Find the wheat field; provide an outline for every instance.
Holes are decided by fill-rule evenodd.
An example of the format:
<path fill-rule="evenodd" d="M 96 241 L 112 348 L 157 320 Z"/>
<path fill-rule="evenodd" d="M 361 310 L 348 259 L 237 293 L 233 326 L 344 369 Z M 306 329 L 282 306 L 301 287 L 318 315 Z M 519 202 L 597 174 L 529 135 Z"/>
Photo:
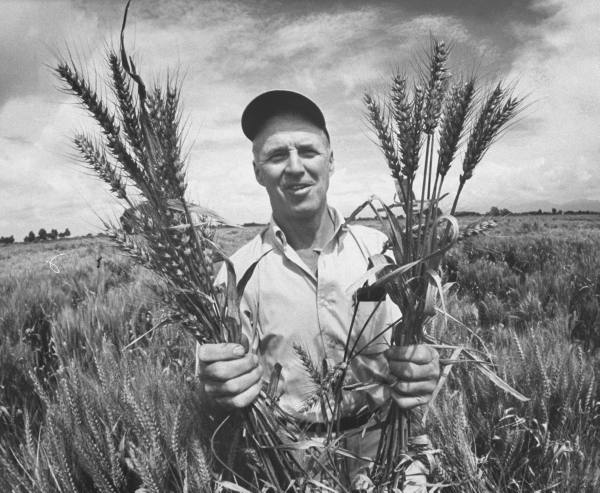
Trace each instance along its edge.
<path fill-rule="evenodd" d="M 172 325 L 152 329 L 161 318 L 164 286 L 153 275 L 116 250 L 105 236 L 13 245 L 0 248 L 0 486 L 2 491 L 62 491 L 55 484 L 67 484 L 71 491 L 135 491 L 143 482 L 156 491 L 207 491 L 209 473 L 205 435 L 213 432 L 215 424 L 206 420 L 194 375 L 193 339 Z M 600 489 L 600 395 L 598 388 L 600 331 L 598 311 L 600 284 L 600 219 L 597 215 L 549 216 L 508 216 L 486 235 L 463 240 L 448 254 L 444 267 L 445 280 L 456 283 L 448 299 L 449 322 L 440 318 L 428 329 L 446 343 L 481 348 L 484 344 L 494 356 L 498 374 L 531 400 L 521 404 L 463 364 L 454 367 L 425 424 L 434 445 L 442 450 L 442 466 L 437 475 L 445 491 L 545 491 L 592 492 Z M 217 240 L 229 254 L 259 231 L 259 227 L 219 230 Z M 587 285 L 588 297 L 576 295 Z"/>

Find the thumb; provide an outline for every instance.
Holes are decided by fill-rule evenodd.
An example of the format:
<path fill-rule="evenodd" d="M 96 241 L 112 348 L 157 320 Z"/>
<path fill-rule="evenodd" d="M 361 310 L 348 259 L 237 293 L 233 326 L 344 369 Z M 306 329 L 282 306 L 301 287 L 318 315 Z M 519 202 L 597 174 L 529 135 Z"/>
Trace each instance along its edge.
<path fill-rule="evenodd" d="M 372 369 L 370 372 L 372 376 L 374 381 L 383 383 L 389 385 L 394 385 L 398 383 L 398 379 L 388 373 L 382 372 Z"/>
<path fill-rule="evenodd" d="M 250 344 L 249 341 L 248 337 L 244 334 L 241 334 L 240 344 L 244 347 L 246 353 L 248 353 Z"/>

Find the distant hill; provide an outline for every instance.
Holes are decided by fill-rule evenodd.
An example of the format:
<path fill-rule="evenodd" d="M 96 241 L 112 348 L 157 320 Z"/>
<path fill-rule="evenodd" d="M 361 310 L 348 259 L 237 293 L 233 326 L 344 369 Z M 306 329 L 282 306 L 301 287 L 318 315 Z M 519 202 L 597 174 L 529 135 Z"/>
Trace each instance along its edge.
<path fill-rule="evenodd" d="M 534 201 L 527 203 L 520 204 L 511 209 L 514 212 L 536 211 L 542 208 L 542 211 L 550 211 L 554 208 L 565 211 L 571 210 L 572 211 L 585 211 L 600 212 L 600 200 L 581 199 L 579 200 L 574 200 L 562 203 L 557 203 L 549 201 Z"/>
<path fill-rule="evenodd" d="M 563 210 L 583 210 L 596 212 L 600 212 L 600 200 L 576 200 L 563 203 L 559 208 Z"/>

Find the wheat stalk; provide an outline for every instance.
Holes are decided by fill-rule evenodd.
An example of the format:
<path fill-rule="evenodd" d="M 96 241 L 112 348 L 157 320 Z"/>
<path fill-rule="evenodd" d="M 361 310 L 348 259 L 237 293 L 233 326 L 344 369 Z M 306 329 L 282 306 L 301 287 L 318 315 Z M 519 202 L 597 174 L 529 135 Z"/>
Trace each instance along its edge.
<path fill-rule="evenodd" d="M 175 321 L 199 342 L 242 342 L 239 300 L 244 287 L 236 278 L 232 263 L 213 242 L 214 228 L 207 222 L 198 224 L 185 197 L 187 186 L 182 148 L 180 90 L 176 80 L 168 79 L 165 88 L 156 86 L 148 90 L 131 57 L 127 55 L 124 43 L 124 33 L 129 6 L 128 2 L 123 20 L 119 53 L 109 51 L 107 58 L 115 104 L 114 110 L 95 91 L 72 61 L 60 60 L 55 71 L 69 92 L 78 97 L 84 107 L 99 125 L 101 133 L 99 139 L 78 133 L 74 140 L 75 146 L 83 159 L 132 212 L 127 218 L 127 224 L 134 234 L 129 234 L 107 223 L 107 229 L 118 246 L 140 263 L 156 272 L 167 283 L 166 299 L 171 321 Z M 280 411 L 272 395 L 263 393 L 255 405 L 241 414 L 247 445 L 256 451 L 263 467 L 253 486 L 258 489 L 264 480 L 278 490 L 284 490 L 297 478 L 308 475 L 290 450 L 283 449 L 283 436 L 288 444 L 303 439 L 302 431 L 294 425 L 293 418 Z M 159 454 L 164 438 L 150 405 L 136 399 L 130 387 L 126 386 L 123 391 L 128 405 L 136 417 L 136 425 L 144 441 L 143 446 L 153 455 Z M 164 464 L 149 465 L 140 455 L 134 461 L 149 490 L 160 490 L 160 477 L 164 476 Z M 225 262 L 228 278 L 226 287 L 214 286 L 215 273 L 214 263 L 221 260 Z M 210 465 L 207 461 L 198 478 L 200 488 L 210 491 L 212 480 L 207 471 Z M 105 439 L 95 418 L 92 414 L 86 416 L 96 443 Z M 100 456 L 93 443 L 87 457 L 94 454 L 104 470 L 110 470 L 110 459 Z M 201 466 L 204 452 L 201 445 L 192 453 Z M 98 475 L 98 482 L 106 486 L 104 479 Z M 287 431 L 291 425 L 295 435 Z"/>
<path fill-rule="evenodd" d="M 429 75 L 429 79 L 426 91 L 426 101 L 424 107 L 424 125 L 423 129 L 426 135 L 431 135 L 437 127 L 450 75 L 447 68 L 447 63 L 449 52 L 443 41 L 433 40 L 433 45 L 429 58 L 430 62 Z"/>
<path fill-rule="evenodd" d="M 469 113 L 474 96 L 475 80 L 471 77 L 467 82 L 455 84 L 450 91 L 450 95 L 446 101 L 444 107 L 442 120 L 442 124 L 439 135 L 439 144 L 437 170 L 440 180 L 440 189 L 443 185 L 443 181 L 454 159 Z"/>
<path fill-rule="evenodd" d="M 516 115 L 523 102 L 523 98 L 515 98 L 499 83 L 483 103 L 469 137 L 463 163 L 463 173 L 460 177 L 459 186 L 451 211 L 454 214 L 461 193 L 465 183 L 472 177 L 475 169 L 491 145 L 499 136 L 502 130 Z"/>
<path fill-rule="evenodd" d="M 392 79 L 388 108 L 391 118 L 386 116 L 373 96 L 366 94 L 364 98 L 368 120 L 376 135 L 398 189 L 403 191 L 400 198 L 406 218 L 402 225 L 390 209 L 384 205 L 385 218 L 379 214 L 371 198 L 354 213 L 369 205 L 385 225 L 389 238 L 388 245 L 396 261 L 390 266 L 380 265 L 370 270 L 378 279 L 370 285 L 371 289 L 383 287 L 391 299 L 402 311 L 402 319 L 392 328 L 392 344 L 403 345 L 424 342 L 424 326 L 434 314 L 437 295 L 444 302 L 440 265 L 445 252 L 461 238 L 457 221 L 452 217 L 464 186 L 489 148 L 520 109 L 523 100 L 514 97 L 500 82 L 477 106 L 475 99 L 477 92 L 475 77 L 469 77 L 452 84 L 447 64 L 449 52 L 444 42 L 433 40 L 422 76 L 412 87 L 405 75 L 396 74 Z M 384 420 L 382 436 L 371 475 L 376 485 L 382 485 L 394 475 L 394 467 L 408 451 L 409 417 L 393 405 Z M 439 208 L 445 179 L 459 149 L 472 112 L 476 115 L 467 140 L 462 172 L 449 217 L 444 215 Z M 483 223 L 466 228 L 462 237 L 483 232 L 495 224 Z M 420 177 L 420 194 L 415 197 L 413 190 L 418 173 Z M 433 158 L 436 139 L 438 143 L 437 163 Z M 488 373 L 498 383 L 502 380 Z M 421 157 L 423 142 L 426 150 Z"/>

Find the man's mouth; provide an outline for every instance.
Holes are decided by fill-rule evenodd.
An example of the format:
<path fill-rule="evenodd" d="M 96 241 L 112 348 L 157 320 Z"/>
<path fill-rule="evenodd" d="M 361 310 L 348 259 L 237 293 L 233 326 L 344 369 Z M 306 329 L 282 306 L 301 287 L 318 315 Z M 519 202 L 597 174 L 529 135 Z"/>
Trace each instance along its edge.
<path fill-rule="evenodd" d="M 283 186 L 286 191 L 296 192 L 301 191 L 311 186 L 310 184 L 302 183 L 298 184 L 294 184 Z"/>

